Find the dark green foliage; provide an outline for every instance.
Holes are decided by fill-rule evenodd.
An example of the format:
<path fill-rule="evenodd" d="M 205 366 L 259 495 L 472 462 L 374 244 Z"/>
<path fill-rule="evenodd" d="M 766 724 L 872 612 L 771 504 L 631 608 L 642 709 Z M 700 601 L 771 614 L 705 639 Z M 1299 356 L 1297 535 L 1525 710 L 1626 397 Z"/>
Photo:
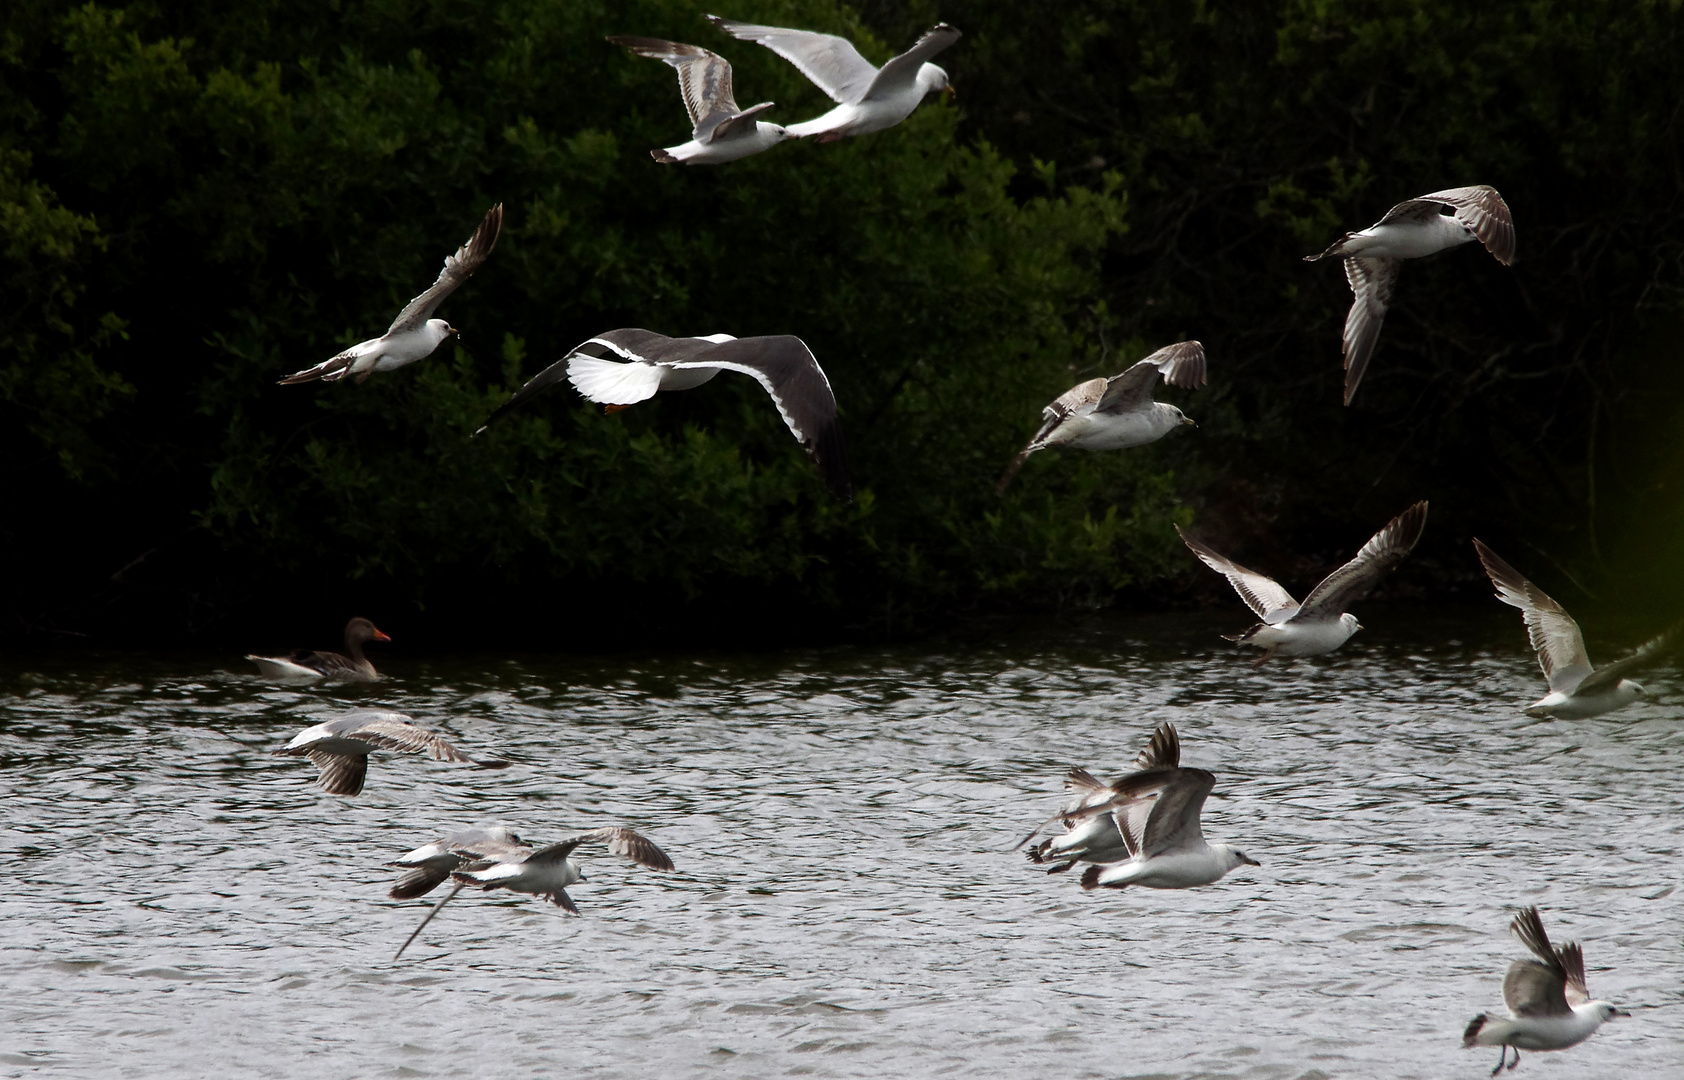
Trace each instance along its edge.
<path fill-rule="evenodd" d="M 980 603 L 1095 604 L 1190 573 L 1172 521 L 1241 543 L 1267 526 L 1281 548 L 1336 555 L 1414 498 L 1431 497 L 1445 566 L 1468 531 L 1521 537 L 1593 580 L 1678 552 L 1681 310 L 1680 5 L 1282 4 L 1223 9 L 1174 3 L 928 4 L 747 3 L 719 14 L 848 33 L 881 62 L 940 16 L 967 34 L 942 60 L 960 90 L 958 109 L 932 99 L 896 130 L 832 145 L 792 144 L 723 168 L 657 167 L 646 151 L 688 138 L 672 70 L 603 43 L 611 32 L 668 36 L 716 49 L 733 61 L 739 102 L 777 101 L 769 119 L 790 124 L 829 103 L 782 59 L 713 31 L 693 3 L 423 2 L 85 5 L 17 0 L 0 12 L 0 451 L 11 491 L 10 563 L 33 568 L 7 605 L 25 628 L 197 628 L 221 618 L 320 624 L 399 605 L 516 622 L 615 597 L 657 623 L 662 611 L 754 615 L 756 605 L 807 608 L 839 628 Z M 586 337 L 622 325 L 673 333 L 799 334 L 810 343 L 838 391 L 859 501 L 835 505 L 757 385 L 735 375 L 607 417 L 562 386 L 475 439 L 468 434 L 520 383 Z M 1516 210 L 1521 263 L 1507 271 L 1473 248 L 1410 266 L 1356 408 L 1339 408 L 1338 329 L 1349 296 L 1336 266 L 1298 260 L 1414 193 L 1493 182 Z M 1208 345 L 1212 386 L 1166 393 L 1202 425 L 1127 454 L 1037 454 L 1003 501 L 992 484 L 1049 400 L 1071 385 L 1186 336 Z M 441 310 L 462 336 L 424 362 L 356 384 L 275 387 L 274 380 L 382 330 L 496 200 L 508 213 L 491 262 Z"/>

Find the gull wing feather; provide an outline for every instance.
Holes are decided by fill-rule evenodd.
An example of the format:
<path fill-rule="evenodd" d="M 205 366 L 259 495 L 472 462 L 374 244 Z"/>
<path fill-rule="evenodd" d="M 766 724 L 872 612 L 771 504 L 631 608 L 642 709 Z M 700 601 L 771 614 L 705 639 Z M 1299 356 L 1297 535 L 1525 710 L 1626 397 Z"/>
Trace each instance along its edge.
<path fill-rule="evenodd" d="M 576 357 L 612 358 L 626 362 L 656 363 L 662 346 L 676 340 L 654 332 L 635 328 L 610 331 L 587 340 L 529 380 L 506 402 L 492 413 L 474 434 L 481 434 L 498 419 L 567 377 L 570 362 Z"/>
<path fill-rule="evenodd" d="M 360 793 L 366 780 L 368 760 L 366 755 L 342 755 L 320 750 L 308 752 L 309 759 L 320 769 L 317 785 L 330 794 L 354 796 Z"/>
<path fill-rule="evenodd" d="M 1572 692 L 1586 681 L 1593 669 L 1578 626 L 1565 609 L 1498 556 L 1479 540 L 1474 539 L 1476 551 L 1501 601 L 1520 610 L 1541 668 L 1552 691 Z"/>
<path fill-rule="evenodd" d="M 1623 677 L 1662 658 L 1675 647 L 1684 631 L 1684 624 L 1677 624 L 1642 645 L 1629 656 L 1596 670 L 1577 685 L 1574 692 L 1584 694 L 1593 693 L 1616 686 Z"/>
<path fill-rule="evenodd" d="M 1153 769 L 1175 768 L 1179 766 L 1180 749 L 1178 733 L 1172 722 L 1165 722 L 1160 724 L 1149 739 L 1148 744 L 1137 757 L 1134 764 L 1137 772 Z"/>
<path fill-rule="evenodd" d="M 1296 615 L 1300 609 L 1298 602 L 1281 586 L 1271 578 L 1241 566 L 1188 535 L 1176 525 L 1177 532 L 1192 552 L 1210 568 L 1224 575 L 1238 594 L 1264 623 L 1276 625 Z"/>
<path fill-rule="evenodd" d="M 867 94 L 878 74 L 878 69 L 863 58 L 851 42 L 836 35 L 750 24 L 709 15 L 706 19 L 718 28 L 738 39 L 761 44 L 793 64 L 800 72 L 839 104 L 856 104 Z"/>
<path fill-rule="evenodd" d="M 676 368 L 718 368 L 749 374 L 767 390 L 790 432 L 815 461 L 828 486 L 837 497 L 845 501 L 852 500 L 852 488 L 847 474 L 842 436 L 834 393 L 821 366 L 803 341 L 793 335 L 776 335 L 712 342 L 697 338 L 679 340 L 693 345 L 694 358 L 658 361 Z"/>
<path fill-rule="evenodd" d="M 1393 258 L 1347 257 L 1344 261 L 1346 276 L 1354 295 L 1343 332 L 1343 349 L 1346 374 L 1344 404 L 1349 405 L 1374 353 L 1385 316 L 1394 296 L 1400 260 Z"/>
<path fill-rule="evenodd" d="M 1185 388 L 1197 387 L 1206 381 L 1206 362 L 1202 344 L 1196 340 L 1179 343 L 1160 349 L 1107 381 L 1106 390 L 1094 408 L 1096 412 L 1119 413 L 1137 409 L 1153 400 L 1153 390 L 1159 375 L 1168 384 Z"/>
<path fill-rule="evenodd" d="M 1329 575 L 1309 593 L 1297 617 L 1308 619 L 1338 618 L 1348 605 L 1366 595 L 1381 578 L 1405 558 L 1419 540 L 1427 518 L 1428 503 L 1422 500 L 1402 512 L 1372 537 L 1352 559 Z"/>
<path fill-rule="evenodd" d="M 1445 190 L 1429 194 L 1411 202 L 1423 202 L 1433 207 L 1450 206 L 1457 222 L 1468 228 L 1500 263 L 1511 266 L 1514 257 L 1515 243 L 1513 224 L 1510 210 L 1496 189 L 1486 184 Z"/>
<path fill-rule="evenodd" d="M 1538 957 L 1537 961 L 1519 960 L 1510 965 L 1504 984 L 1505 1001 L 1513 1015 L 1534 1017 L 1568 1015 L 1572 1010 L 1568 999 L 1569 991 L 1581 1001 L 1589 999 L 1584 977 L 1582 953 L 1576 943 L 1558 950 L 1552 947 L 1537 907 L 1532 906 L 1517 913 L 1511 924 L 1511 931 Z"/>
<path fill-rule="evenodd" d="M 1214 786 L 1215 776 L 1207 770 L 1192 768 L 1179 768 L 1168 771 L 1172 774 L 1151 807 L 1139 851 L 1147 858 L 1188 846 L 1195 846 L 1204 840 L 1199 815 L 1203 805 Z"/>
<path fill-rule="evenodd" d="M 892 97 L 914 84 L 922 65 L 958 41 L 962 35 L 959 29 L 944 23 L 930 28 L 911 48 L 887 62 L 876 74 L 861 100 Z"/>
<path fill-rule="evenodd" d="M 410 301 L 387 330 L 387 335 L 416 330 L 427 322 L 441 303 L 458 288 L 484 263 L 496 244 L 503 220 L 503 204 L 497 203 L 489 210 L 472 236 L 452 255 L 446 257 L 443 269 L 433 285 Z"/>
<path fill-rule="evenodd" d="M 693 127 L 693 138 L 699 142 L 712 141 L 722 123 L 741 115 L 733 94 L 731 66 L 725 59 L 710 51 L 696 46 L 659 39 L 631 36 L 610 36 L 605 40 L 629 49 L 637 55 L 662 60 L 677 71 L 681 94 Z"/>
<path fill-rule="evenodd" d="M 626 858 L 642 866 L 669 872 L 674 868 L 672 861 L 661 849 L 646 837 L 629 828 L 621 827 L 605 827 L 573 836 L 533 852 L 525 861 L 535 863 L 559 862 L 567 858 L 573 850 L 583 843 L 603 842 L 611 854 Z"/>
<path fill-rule="evenodd" d="M 737 137 L 739 135 L 753 133 L 757 122 L 755 118 L 761 113 L 773 107 L 773 102 L 765 102 L 750 107 L 720 120 L 712 129 L 709 141 L 718 141 Z"/>

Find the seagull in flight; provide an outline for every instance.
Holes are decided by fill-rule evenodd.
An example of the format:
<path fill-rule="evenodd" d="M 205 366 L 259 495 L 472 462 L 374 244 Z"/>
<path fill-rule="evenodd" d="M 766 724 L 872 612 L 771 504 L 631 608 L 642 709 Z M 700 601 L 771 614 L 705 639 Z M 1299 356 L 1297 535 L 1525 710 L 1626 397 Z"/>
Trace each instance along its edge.
<path fill-rule="evenodd" d="M 1192 389 L 1206 382 L 1206 358 L 1201 342 L 1189 340 L 1160 349 L 1114 377 L 1089 379 L 1066 392 L 1044 409 L 1042 427 L 1010 464 L 997 485 L 997 495 L 1003 493 L 1030 454 L 1054 446 L 1100 451 L 1130 448 L 1158 440 L 1179 426 L 1195 424 L 1176 407 L 1153 400 L 1153 390 L 1160 377 L 1169 385 Z"/>
<path fill-rule="evenodd" d="M 1231 845 L 1206 843 L 1199 814 L 1215 782 L 1214 774 L 1202 769 L 1181 767 L 1151 768 L 1118 781 L 1118 793 L 1110 802 L 1081 808 L 1071 818 L 1111 814 L 1124 842 L 1127 860 L 1110 866 L 1090 865 L 1080 881 L 1085 890 L 1100 888 L 1120 889 L 1135 886 L 1157 889 L 1183 889 L 1214 883 L 1240 865 L 1259 866 L 1258 862 Z"/>
<path fill-rule="evenodd" d="M 1676 644 L 1681 632 L 1677 625 L 1640 646 L 1631 656 L 1594 670 L 1577 624 L 1559 604 L 1506 563 L 1478 539 L 1473 540 L 1476 551 L 1497 592 L 1497 598 L 1521 611 L 1550 692 L 1525 710 L 1528 716 L 1579 720 L 1617 710 L 1646 695 L 1644 687 L 1624 675 L 1661 658 Z"/>
<path fill-rule="evenodd" d="M 677 70 L 681 93 L 693 127 L 692 140 L 682 145 L 650 151 L 655 161 L 664 164 L 718 164 L 736 160 L 764 151 L 788 137 L 784 127 L 754 119 L 758 114 L 773 107 L 770 101 L 741 110 L 733 97 L 731 64 L 713 52 L 691 45 L 644 37 L 610 36 L 608 42 L 626 47 L 640 56 L 662 60 Z"/>
<path fill-rule="evenodd" d="M 411 871 L 394 883 L 388 895 L 394 899 L 411 899 L 428 893 L 448 879 L 453 872 L 468 864 L 488 859 L 507 859 L 528 854 L 534 849 L 505 825 L 492 825 L 472 828 L 448 835 L 411 851 L 388 865 Z"/>
<path fill-rule="evenodd" d="M 1322 253 L 1305 257 L 1306 262 L 1341 255 L 1354 300 L 1345 324 L 1343 339 L 1346 375 L 1344 405 L 1349 405 L 1373 354 L 1384 318 L 1391 304 L 1401 260 L 1422 257 L 1477 240 L 1503 265 L 1511 265 L 1514 257 L 1514 229 L 1509 209 L 1495 188 L 1481 185 L 1443 190 L 1397 204 L 1379 222 L 1362 231 L 1347 233 Z"/>
<path fill-rule="evenodd" d="M 446 257 L 444 267 L 433 285 L 409 302 L 382 336 L 366 340 L 311 368 L 293 374 L 279 381 L 284 386 L 319 380 L 330 382 L 353 376 L 360 385 L 372 372 L 393 370 L 430 356 L 446 338 L 459 332 L 444 320 L 431 317 L 438 307 L 482 265 L 495 246 L 504 219 L 501 202 L 490 209 L 473 235 L 452 255 Z"/>
<path fill-rule="evenodd" d="M 1016 846 L 1021 848 L 1050 826 L 1062 823 L 1066 831 L 1029 849 L 1028 860 L 1038 865 L 1050 864 L 1047 874 L 1065 872 L 1078 862 L 1107 863 L 1121 862 L 1133 857 L 1116 814 L 1136 814 L 1141 816 L 1133 828 L 1136 835 L 1144 828 L 1144 818 L 1156 796 L 1156 776 L 1145 781 L 1144 794 L 1113 811 L 1080 816 L 1082 811 L 1101 806 L 1115 806 L 1118 799 L 1130 797 L 1142 783 L 1142 773 L 1179 767 L 1180 749 L 1177 731 L 1172 723 L 1165 722 L 1156 729 L 1144 750 L 1135 759 L 1133 772 L 1106 785 L 1082 768 L 1071 768 L 1066 778 L 1067 801 L 1056 814 L 1038 827 Z"/>
<path fill-rule="evenodd" d="M 1301 605 L 1281 586 L 1270 577 L 1242 567 L 1176 528 L 1189 549 L 1208 566 L 1225 576 L 1238 594 L 1262 620 L 1243 633 L 1227 639 L 1266 650 L 1253 666 L 1260 666 L 1274 656 L 1294 657 L 1318 655 L 1339 649 L 1361 627 L 1354 615 L 1344 612 L 1345 606 L 1367 595 L 1380 578 L 1401 562 L 1418 542 L 1427 518 L 1427 502 L 1418 502 L 1392 520 L 1363 546 L 1355 557 L 1322 580 Z"/>
<path fill-rule="evenodd" d="M 344 715 L 300 732 L 285 746 L 271 752 L 283 756 L 308 756 L 321 772 L 316 784 L 331 794 L 355 796 L 364 788 L 369 755 L 376 750 L 429 754 L 433 760 L 466 763 L 488 769 L 505 769 L 513 763 L 500 759 L 479 759 L 468 756 L 436 733 L 415 725 L 409 716 L 396 712 L 372 709 L 354 709 Z"/>
<path fill-rule="evenodd" d="M 932 27 L 909 49 L 878 69 L 863 58 L 851 42 L 835 35 L 749 24 L 708 15 L 709 22 L 738 39 L 762 44 L 793 64 L 807 78 L 839 104 L 819 118 L 788 126 L 787 134 L 796 137 L 817 136 L 820 143 L 882 131 L 906 120 L 929 92 L 955 93 L 944 70 L 928 61 L 960 39 L 961 31 L 945 23 Z"/>
<path fill-rule="evenodd" d="M 626 827 L 606 827 L 582 833 L 537 850 L 515 838 L 490 836 L 455 846 L 433 854 L 424 854 L 439 844 L 424 847 L 404 857 L 422 862 L 454 853 L 463 862 L 449 873 L 456 886 L 433 907 L 400 948 L 393 960 L 397 960 L 438 912 L 464 888 L 474 884 L 486 890 L 501 888 L 535 895 L 548 900 L 572 914 L 580 914 L 566 887 L 587 878 L 570 856 L 576 847 L 589 842 L 604 842 L 609 852 L 658 871 L 671 871 L 674 867 L 670 858 L 649 839 Z M 406 895 L 421 895 L 412 891 Z"/>
<path fill-rule="evenodd" d="M 1518 1066 L 1520 1050 L 1561 1050 L 1581 1043 L 1611 1018 L 1630 1015 L 1608 1002 L 1589 999 L 1581 947 L 1576 943 L 1553 949 L 1535 905 L 1516 914 L 1510 929 L 1538 959 L 1518 959 L 1511 964 L 1504 979 L 1503 995 L 1512 1018 L 1506 1021 L 1481 1013 L 1472 1020 L 1464 1032 L 1464 1048 L 1495 1045 L 1502 1047 L 1499 1062 L 1490 1075 Z M 1513 1062 L 1506 1062 L 1510 1048 L 1515 1052 Z"/>
<path fill-rule="evenodd" d="M 585 397 L 613 413 L 654 396 L 657 392 L 686 390 L 704 384 L 724 370 L 752 375 L 769 393 L 787 427 L 818 466 L 833 495 L 846 502 L 853 496 L 846 469 L 836 401 L 828 379 L 804 341 L 789 335 L 737 338 L 725 334 L 675 338 L 640 329 L 617 329 L 590 339 L 531 379 L 484 422 L 476 435 L 509 411 L 565 378 Z"/>

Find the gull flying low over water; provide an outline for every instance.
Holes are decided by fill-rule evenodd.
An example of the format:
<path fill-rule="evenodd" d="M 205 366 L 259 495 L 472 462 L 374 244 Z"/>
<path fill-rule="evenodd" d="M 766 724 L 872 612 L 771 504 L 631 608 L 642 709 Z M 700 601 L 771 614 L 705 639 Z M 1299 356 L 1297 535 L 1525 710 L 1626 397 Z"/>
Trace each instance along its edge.
<path fill-rule="evenodd" d="M 447 337 L 458 332 L 444 320 L 431 317 L 437 308 L 481 266 L 496 245 L 503 218 L 502 203 L 492 206 L 473 235 L 452 255 L 446 257 L 444 267 L 433 285 L 409 302 L 382 336 L 361 342 L 322 363 L 279 380 L 282 386 L 318 380 L 337 381 L 351 375 L 360 383 L 375 371 L 390 371 L 430 356 Z"/>
<path fill-rule="evenodd" d="M 1053 445 L 1095 451 L 1125 449 L 1156 441 L 1178 426 L 1194 424 L 1178 408 L 1153 400 L 1153 389 L 1160 375 L 1167 384 L 1190 389 L 1206 382 L 1206 357 L 1200 341 L 1186 341 L 1160 349 L 1114 377 L 1090 379 L 1066 392 L 1044 409 L 1042 427 L 1011 463 L 997 484 L 997 493 L 1003 493 L 1030 454 Z"/>
<path fill-rule="evenodd" d="M 1111 866 L 1091 865 L 1080 879 L 1083 889 L 1142 887 L 1158 889 L 1183 889 L 1214 883 L 1240 865 L 1261 865 L 1231 845 L 1206 843 L 1200 821 L 1201 809 L 1214 786 L 1214 774 L 1202 769 L 1181 767 L 1148 768 L 1117 782 L 1118 792 L 1110 802 L 1081 808 L 1071 818 L 1111 814 L 1125 844 L 1127 860 Z"/>
<path fill-rule="evenodd" d="M 830 490 L 844 502 L 853 496 L 846 470 L 836 400 L 827 377 L 802 339 L 789 335 L 737 338 L 725 334 L 675 338 L 640 329 L 617 329 L 592 338 L 531 379 L 488 418 L 477 434 L 508 412 L 565 377 L 584 397 L 614 412 L 663 392 L 694 389 L 726 370 L 752 375 L 769 393 L 788 428 L 817 464 Z"/>
<path fill-rule="evenodd" d="M 1134 772 L 1105 785 L 1085 770 L 1072 767 L 1066 777 L 1066 790 L 1071 794 L 1059 812 L 1036 828 L 1017 847 L 1030 843 L 1038 834 L 1056 824 L 1063 824 L 1066 831 L 1029 849 L 1028 860 L 1038 865 L 1050 864 L 1047 874 L 1065 872 L 1079 862 L 1108 863 L 1122 862 L 1133 857 L 1117 815 L 1139 815 L 1132 829 L 1136 836 L 1144 829 L 1145 818 L 1156 795 L 1156 777 L 1140 780 L 1142 774 L 1152 770 L 1173 769 L 1179 766 L 1180 746 L 1174 724 L 1161 723 L 1134 762 Z M 1118 799 L 1134 796 L 1136 786 L 1144 783 L 1146 793 L 1113 810 L 1080 816 L 1082 811 L 1101 806 L 1115 807 Z"/>
<path fill-rule="evenodd" d="M 1305 257 L 1307 262 L 1341 255 L 1354 299 L 1345 324 L 1343 339 L 1346 375 L 1344 405 L 1349 405 L 1374 351 L 1384 318 L 1392 301 L 1401 260 L 1422 257 L 1477 240 L 1503 265 L 1511 265 L 1514 257 L 1514 231 L 1509 209 L 1495 188 L 1481 185 L 1439 191 L 1395 205 L 1379 222 L 1362 231 L 1348 233 L 1322 253 Z"/>
<path fill-rule="evenodd" d="M 464 888 L 474 884 L 488 890 L 503 888 L 545 898 L 572 914 L 580 913 L 565 887 L 587 879 L 570 855 L 582 843 L 602 841 L 611 854 L 622 856 L 640 865 L 662 871 L 673 870 L 672 860 L 653 842 L 627 827 L 606 827 L 580 834 L 537 850 L 517 840 L 491 838 L 461 845 L 452 852 L 462 860 L 462 866 L 449 872 L 456 884 L 428 913 L 396 953 L 396 961 L 443 906 Z M 440 845 L 434 843 L 409 854 L 405 859 L 440 858 L 445 852 L 431 852 Z"/>
<path fill-rule="evenodd" d="M 1356 617 L 1344 611 L 1345 606 L 1365 596 L 1382 577 L 1403 560 L 1419 540 L 1427 517 L 1427 503 L 1422 500 L 1394 518 L 1362 547 L 1355 557 L 1322 580 L 1301 605 L 1281 586 L 1269 577 L 1238 565 L 1176 528 L 1187 546 L 1209 567 L 1224 575 L 1238 594 L 1262 620 L 1243 633 L 1227 639 L 1266 650 L 1253 666 L 1260 666 L 1273 656 L 1294 657 L 1318 655 L 1339 649 L 1360 627 Z"/>
<path fill-rule="evenodd" d="M 607 41 L 631 49 L 636 55 L 662 60 L 677 70 L 681 93 L 694 129 L 691 142 L 650 152 L 655 161 L 665 164 L 717 164 L 736 160 L 764 151 L 788 137 L 783 127 L 754 119 L 758 114 L 772 107 L 772 102 L 759 103 L 745 110 L 738 107 L 733 95 L 731 65 L 716 54 L 696 46 L 650 38 L 612 35 Z"/>
<path fill-rule="evenodd" d="M 1538 959 L 1518 959 L 1511 964 L 1504 979 L 1503 995 L 1512 1019 L 1494 1019 L 1482 1012 L 1465 1029 L 1463 1048 L 1497 1045 L 1503 1048 L 1493 1077 L 1504 1068 L 1509 1049 L 1514 1049 L 1514 1060 L 1506 1065 L 1511 1071 L 1519 1063 L 1519 1050 L 1561 1050 L 1582 1042 L 1610 1018 L 1630 1015 L 1608 1002 L 1589 999 L 1581 947 L 1576 943 L 1553 949 L 1535 905 L 1516 914 L 1510 929 Z"/>
<path fill-rule="evenodd" d="M 390 642 L 389 636 L 379 631 L 369 619 L 357 617 L 350 620 L 345 629 L 344 638 L 348 656 L 336 653 L 298 650 L 285 657 L 262 657 L 248 654 L 245 658 L 256 664 L 262 676 L 275 679 L 310 680 L 324 678 L 351 681 L 374 681 L 380 677 L 364 654 L 362 645 L 371 641 Z"/>
<path fill-rule="evenodd" d="M 709 15 L 707 20 L 738 39 L 762 44 L 790 62 L 839 105 L 819 118 L 788 126 L 787 133 L 795 137 L 818 136 L 818 142 L 832 142 L 848 136 L 865 135 L 890 128 L 907 118 L 930 91 L 954 93 L 945 70 L 927 61 L 956 42 L 962 33 L 946 23 L 929 29 L 913 47 L 878 69 L 864 59 L 850 41 L 830 34 L 754 25 Z"/>
<path fill-rule="evenodd" d="M 453 872 L 468 864 L 488 859 L 501 860 L 529 854 L 533 848 L 505 825 L 479 826 L 451 834 L 415 849 L 388 864 L 411 871 L 394 883 L 388 895 L 394 899 L 411 899 L 428 893 L 448 879 Z"/>
<path fill-rule="evenodd" d="M 1623 676 L 1659 659 L 1676 643 L 1680 629 L 1677 625 L 1640 646 L 1631 656 L 1594 670 L 1577 624 L 1560 605 L 1475 538 L 1476 551 L 1497 592 L 1497 598 L 1521 611 L 1550 692 L 1525 710 L 1527 716 L 1583 719 L 1614 711 L 1646 695 L 1640 684 Z"/>
<path fill-rule="evenodd" d="M 271 751 L 278 756 L 308 756 L 321 772 L 316 784 L 331 794 L 354 796 L 361 792 L 366 777 L 369 755 L 376 750 L 431 754 L 432 760 L 465 763 L 488 769 L 503 769 L 513 763 L 503 759 L 475 759 L 460 751 L 440 735 L 415 725 L 409 716 L 396 712 L 357 708 L 336 719 L 308 728 L 294 737 L 287 746 Z"/>

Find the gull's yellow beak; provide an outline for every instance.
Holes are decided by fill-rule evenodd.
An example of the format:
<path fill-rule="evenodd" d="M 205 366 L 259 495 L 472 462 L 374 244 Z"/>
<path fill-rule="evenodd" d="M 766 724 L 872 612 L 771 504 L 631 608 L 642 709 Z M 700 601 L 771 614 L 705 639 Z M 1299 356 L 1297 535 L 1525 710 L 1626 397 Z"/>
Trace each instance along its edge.
<path fill-rule="evenodd" d="M 1193 419 L 1184 416 L 1181 422 L 1182 425 L 1190 425 L 1196 427 L 1199 425 Z"/>
<path fill-rule="evenodd" d="M 949 99 L 955 99 L 957 96 L 957 92 L 955 87 L 950 84 L 945 86 L 942 91 L 943 95 Z"/>

